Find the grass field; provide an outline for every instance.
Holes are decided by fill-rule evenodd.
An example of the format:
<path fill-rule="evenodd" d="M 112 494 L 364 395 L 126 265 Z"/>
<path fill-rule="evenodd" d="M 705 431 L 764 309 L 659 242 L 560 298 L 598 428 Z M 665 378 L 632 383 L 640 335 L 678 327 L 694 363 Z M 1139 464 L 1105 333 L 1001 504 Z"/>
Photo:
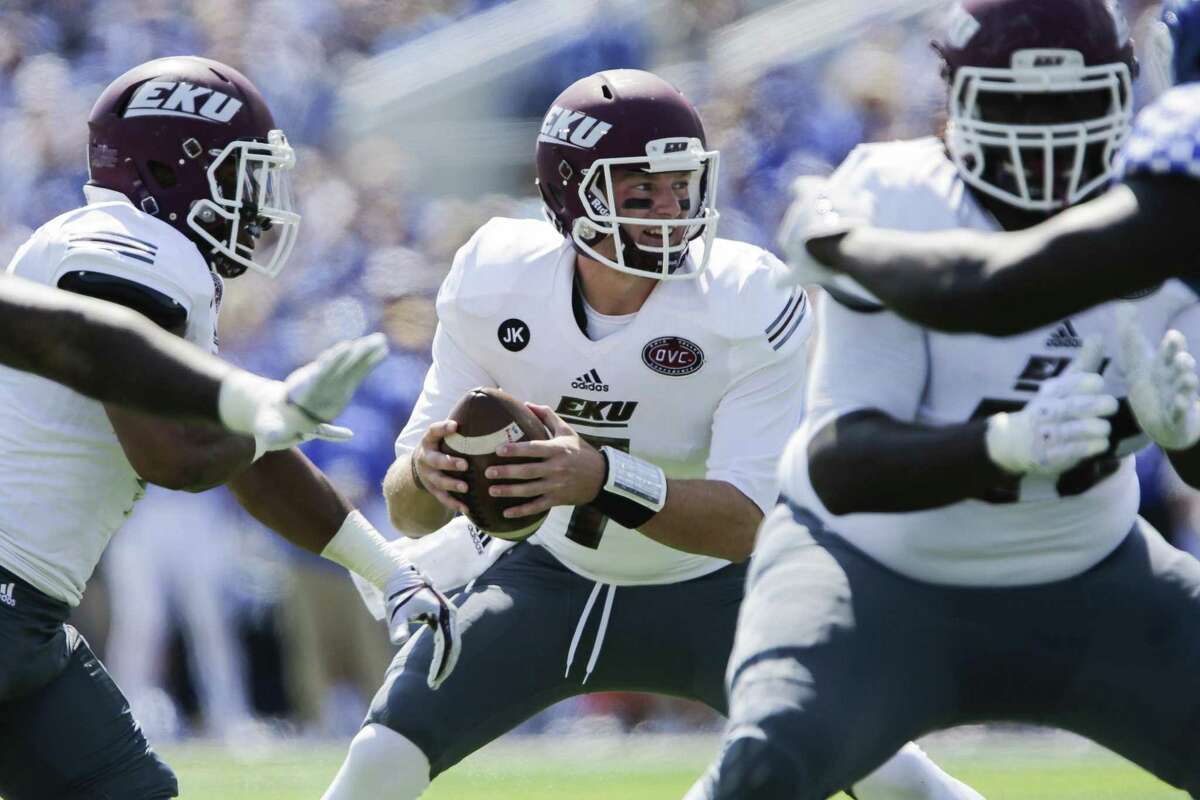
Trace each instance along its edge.
<path fill-rule="evenodd" d="M 550 737 L 511 737 L 481 752 L 438 779 L 425 797 L 434 800 L 679 800 L 713 753 L 717 742 L 710 737 L 636 737 L 556 740 Z M 1184 800 L 1187 796 L 1164 785 L 1122 760 L 1075 738 L 1056 734 L 987 733 L 950 733 L 921 743 L 942 765 L 983 793 L 990 800 Z M 340 763 L 345 748 L 342 744 L 278 743 L 268 748 L 237 752 L 210 745 L 192 744 L 161 748 L 180 776 L 182 795 L 186 800 L 317 800 Z"/>

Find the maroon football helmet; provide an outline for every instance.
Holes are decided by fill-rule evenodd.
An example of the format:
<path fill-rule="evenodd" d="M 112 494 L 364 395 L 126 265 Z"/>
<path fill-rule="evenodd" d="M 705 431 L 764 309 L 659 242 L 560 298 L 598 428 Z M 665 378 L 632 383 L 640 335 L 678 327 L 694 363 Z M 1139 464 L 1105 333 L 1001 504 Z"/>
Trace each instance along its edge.
<path fill-rule="evenodd" d="M 1078 202 L 1104 187 L 1111 177 L 1115 158 L 1130 129 L 1133 115 L 1131 83 L 1137 69 L 1127 25 L 1114 0 L 962 0 L 953 6 L 945 36 L 933 43 L 943 60 L 950 89 L 947 149 L 965 181 L 980 192 L 1026 211 L 1050 213 Z"/>
<path fill-rule="evenodd" d="M 707 264 L 719 216 L 714 206 L 719 153 L 706 149 L 704 129 L 695 108 L 675 87 L 653 74 L 637 70 L 609 70 L 579 79 L 558 96 L 544 119 L 535 149 L 537 181 L 547 216 L 580 253 L 622 272 L 664 280 L 694 278 Z M 648 173 L 682 172 L 689 173 L 684 219 L 651 219 L 621 215 L 614 197 L 613 167 L 633 168 Z M 622 225 L 658 228 L 662 246 L 648 245 L 621 231 Z M 704 235 L 705 246 L 702 261 L 692 270 L 680 270 L 692 241 Z M 596 245 L 609 235 L 615 239 L 615 259 L 597 252 Z"/>
<path fill-rule="evenodd" d="M 225 277 L 236 277 L 249 268 L 274 276 L 282 269 L 294 244 L 300 218 L 293 210 L 289 178 L 296 158 L 258 90 L 243 74 L 219 62 L 191 55 L 153 60 L 132 69 L 113 81 L 100 96 L 89 115 L 88 184 L 122 192 L 139 208 L 178 229 L 202 250 L 213 269 Z"/>

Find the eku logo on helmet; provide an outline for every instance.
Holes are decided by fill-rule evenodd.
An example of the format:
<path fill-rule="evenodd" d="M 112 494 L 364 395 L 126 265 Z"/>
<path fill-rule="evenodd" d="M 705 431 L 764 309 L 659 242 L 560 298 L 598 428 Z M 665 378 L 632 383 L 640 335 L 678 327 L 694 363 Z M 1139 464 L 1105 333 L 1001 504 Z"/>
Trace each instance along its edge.
<path fill-rule="evenodd" d="M 557 106 L 552 106 L 544 119 L 538 141 L 553 144 L 565 144 L 582 149 L 589 149 L 595 147 L 603 136 L 611 130 L 612 125 L 598 120 L 584 113 Z"/>
<path fill-rule="evenodd" d="M 144 116 L 176 116 L 213 122 L 229 122 L 242 106 L 242 101 L 207 87 L 194 85 L 186 82 L 150 80 L 139 86 L 122 115 L 126 118 Z M 202 97 L 203 103 L 196 107 Z"/>

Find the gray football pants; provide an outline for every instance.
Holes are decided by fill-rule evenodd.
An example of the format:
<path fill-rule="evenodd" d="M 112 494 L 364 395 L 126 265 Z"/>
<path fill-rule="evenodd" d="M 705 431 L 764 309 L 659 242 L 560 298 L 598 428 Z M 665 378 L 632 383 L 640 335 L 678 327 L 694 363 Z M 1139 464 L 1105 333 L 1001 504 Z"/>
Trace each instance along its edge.
<path fill-rule="evenodd" d="M 931 731 L 969 723 L 1010 719 L 1076 731 L 1138 764 L 1162 780 L 1200 798 L 1200 562 L 1167 544 L 1140 519 L 1124 542 L 1101 563 L 1079 576 L 1049 584 L 1015 588 L 960 588 L 917 582 L 887 569 L 833 533 L 802 509 L 780 504 L 765 520 L 752 564 L 729 669 L 730 720 L 722 753 L 706 777 L 705 796 L 711 800 L 821 800 L 866 776 L 906 742 Z"/>
<path fill-rule="evenodd" d="M 8 800 L 155 800 L 177 796 L 177 781 L 169 767 L 150 749 L 124 697 L 81 635 L 64 621 L 71 611 L 67 605 L 47 596 L 0 567 L 0 586 L 13 586 L 7 602 L 0 603 L 0 795 Z"/>
<path fill-rule="evenodd" d="M 726 714 L 724 673 L 745 584 L 746 564 L 730 565 L 700 578 L 673 584 L 613 587 L 596 583 L 575 574 L 542 548 L 525 542 L 512 549 L 476 580 L 470 591 L 456 595 L 464 647 L 455 671 L 436 692 L 425 685 L 432 652 L 432 638 L 422 630 L 396 655 L 366 719 L 394 729 L 421 748 L 431 764 L 431 778 L 552 703 L 586 692 L 642 691 L 696 699 Z"/>

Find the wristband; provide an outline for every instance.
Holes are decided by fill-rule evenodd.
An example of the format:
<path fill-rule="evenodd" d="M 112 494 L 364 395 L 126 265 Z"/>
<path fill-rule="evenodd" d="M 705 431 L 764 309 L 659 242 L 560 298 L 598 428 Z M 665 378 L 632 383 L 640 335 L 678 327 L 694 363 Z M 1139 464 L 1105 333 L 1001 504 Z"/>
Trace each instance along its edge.
<path fill-rule="evenodd" d="M 278 384 L 274 381 L 269 380 L 244 370 L 234 369 L 223 378 L 220 385 L 218 400 L 218 415 L 222 424 L 232 431 L 246 435 L 253 435 L 255 431 L 255 420 L 262 405 L 269 401 Z"/>
<path fill-rule="evenodd" d="M 665 506 L 667 490 L 667 478 L 660 467 L 609 446 L 599 448 L 606 462 L 606 474 L 600 493 L 589 505 L 624 527 L 635 530 L 645 524 Z"/>
<path fill-rule="evenodd" d="M 321 552 L 321 556 L 350 570 L 381 589 L 400 569 L 415 569 L 414 565 L 396 549 L 387 547 L 388 542 L 359 511 L 354 510 L 349 513 L 336 533 Z"/>

